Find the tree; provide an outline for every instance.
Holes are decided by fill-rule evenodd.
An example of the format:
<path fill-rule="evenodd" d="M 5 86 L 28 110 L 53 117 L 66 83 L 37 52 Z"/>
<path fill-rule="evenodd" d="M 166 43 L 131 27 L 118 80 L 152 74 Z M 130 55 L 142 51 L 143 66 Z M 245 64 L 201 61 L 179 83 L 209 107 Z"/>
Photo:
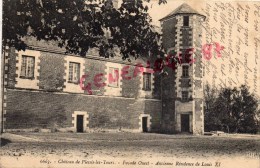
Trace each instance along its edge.
<path fill-rule="evenodd" d="M 205 131 L 217 130 L 221 129 L 219 127 L 220 124 L 221 126 L 221 121 L 220 121 L 218 116 L 216 112 L 215 114 L 214 107 L 216 101 L 217 95 L 217 89 L 215 88 L 211 88 L 209 84 L 207 83 L 205 86 L 204 93 L 205 103 L 204 118 L 205 116 L 204 122 L 205 120 L 204 126 L 205 124 Z"/>
<path fill-rule="evenodd" d="M 151 24 L 152 20 L 148 13 L 148 7 L 144 4 L 142 0 L 123 0 L 122 6 L 117 9 L 113 8 L 113 0 L 3 0 L 3 46 L 11 46 L 23 51 L 26 47 L 26 43 L 23 38 L 27 36 L 32 36 L 37 38 L 37 40 L 56 41 L 60 47 L 65 47 L 67 52 L 84 56 L 89 49 L 95 47 L 99 49 L 100 56 L 107 57 L 113 57 L 115 48 L 119 49 L 123 59 L 126 59 L 132 56 L 136 58 L 140 56 L 148 56 L 148 52 L 155 55 L 162 54 L 162 47 L 160 43 L 161 36 L 155 29 L 155 27 Z M 159 0 L 158 3 L 165 3 L 165 0 Z M 149 2 L 151 0 L 145 0 Z"/>
<path fill-rule="evenodd" d="M 206 101 L 213 101 L 212 108 L 209 112 L 205 114 L 205 122 L 208 123 L 207 127 L 217 129 L 222 129 L 226 128 L 226 130 L 230 132 L 241 133 L 256 133 L 259 128 L 259 113 L 258 102 L 255 95 L 249 92 L 249 88 L 243 85 L 238 88 L 224 88 L 220 90 L 216 98 L 212 97 L 205 97 Z"/>

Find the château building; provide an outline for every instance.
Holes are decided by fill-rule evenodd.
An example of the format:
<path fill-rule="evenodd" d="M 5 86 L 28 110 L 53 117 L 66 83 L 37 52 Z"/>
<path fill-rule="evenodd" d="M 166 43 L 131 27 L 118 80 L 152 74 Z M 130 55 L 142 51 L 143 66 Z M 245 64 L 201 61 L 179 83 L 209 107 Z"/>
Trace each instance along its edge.
<path fill-rule="evenodd" d="M 174 70 L 169 67 L 164 75 L 154 71 L 153 67 L 148 65 L 147 61 L 153 63 L 157 58 L 140 58 L 131 62 L 123 61 L 120 56 L 108 59 L 99 56 L 93 48 L 84 58 L 77 55 L 65 54 L 65 49 L 61 49 L 50 42 L 37 41 L 31 38 L 27 40 L 28 48 L 24 51 L 18 51 L 13 48 L 6 48 L 4 54 L 4 83 L 2 123 L 4 132 L 22 130 L 34 131 L 41 129 L 55 129 L 61 131 L 83 132 L 102 131 L 156 132 L 161 133 L 174 133 L 187 132 L 195 134 L 203 134 L 204 130 L 203 101 L 203 73 L 201 49 L 202 37 L 202 23 L 205 17 L 186 4 L 182 4 L 170 14 L 160 20 L 163 34 L 163 44 L 166 52 L 189 53 L 196 61 L 192 63 L 183 59 L 182 63 Z"/>

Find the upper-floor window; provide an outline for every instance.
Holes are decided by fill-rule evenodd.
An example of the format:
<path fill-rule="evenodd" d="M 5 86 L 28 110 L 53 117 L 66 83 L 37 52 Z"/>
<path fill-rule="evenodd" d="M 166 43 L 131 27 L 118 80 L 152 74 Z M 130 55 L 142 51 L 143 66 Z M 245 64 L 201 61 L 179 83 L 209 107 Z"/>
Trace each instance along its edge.
<path fill-rule="evenodd" d="M 188 91 L 182 91 L 182 100 L 187 101 L 188 99 Z"/>
<path fill-rule="evenodd" d="M 148 73 L 144 72 L 143 75 L 143 90 L 147 91 L 151 91 L 151 73 Z"/>
<path fill-rule="evenodd" d="M 189 66 L 187 65 L 183 65 L 182 68 L 182 76 L 185 77 L 189 77 Z"/>
<path fill-rule="evenodd" d="M 108 84 L 109 87 L 119 87 L 119 70 L 118 68 L 110 67 L 109 66 L 109 70 L 108 79 L 109 79 Z"/>
<path fill-rule="evenodd" d="M 22 58 L 21 72 L 20 77 L 22 78 L 26 78 L 30 79 L 34 78 L 34 72 L 35 62 L 35 58 L 31 56 L 27 56 L 23 55 Z"/>
<path fill-rule="evenodd" d="M 183 26 L 189 26 L 189 16 L 183 16 Z"/>
<path fill-rule="evenodd" d="M 79 82 L 80 74 L 80 64 L 78 63 L 73 62 L 69 62 L 69 79 L 68 81 L 73 83 L 77 83 Z"/>

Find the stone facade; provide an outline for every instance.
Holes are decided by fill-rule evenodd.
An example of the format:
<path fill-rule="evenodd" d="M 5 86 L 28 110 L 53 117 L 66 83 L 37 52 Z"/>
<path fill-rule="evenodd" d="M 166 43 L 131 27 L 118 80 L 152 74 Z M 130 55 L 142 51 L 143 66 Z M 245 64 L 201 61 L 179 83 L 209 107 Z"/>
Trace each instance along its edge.
<path fill-rule="evenodd" d="M 162 20 L 163 42 L 166 52 L 173 51 L 185 54 L 186 49 L 194 48 L 188 52 L 196 61 L 191 64 L 187 62 L 183 63 L 175 69 L 165 69 L 167 76 L 158 72 L 153 73 L 152 67 L 147 66 L 147 61 L 154 62 L 156 58 L 146 58 L 138 59 L 132 62 L 122 61 L 121 57 L 110 59 L 103 58 L 92 52 L 84 57 L 64 54 L 64 50 L 56 48 L 53 44 L 33 42 L 28 41 L 30 47 L 24 51 L 17 51 L 13 48 L 5 49 L 4 98 L 3 102 L 4 108 L 3 115 L 4 131 L 46 129 L 57 129 L 61 131 L 86 132 L 97 131 L 112 131 L 151 132 L 169 133 L 188 132 L 196 134 L 203 134 L 203 84 L 201 51 L 201 38 L 202 30 L 200 25 L 205 16 L 194 13 L 179 13 L 180 9 L 188 7 L 184 4 L 173 13 Z M 188 26 L 183 26 L 184 16 L 188 16 Z M 187 75 L 183 77 L 183 66 L 187 67 Z M 184 91 L 186 95 L 185 101 L 184 98 Z"/>

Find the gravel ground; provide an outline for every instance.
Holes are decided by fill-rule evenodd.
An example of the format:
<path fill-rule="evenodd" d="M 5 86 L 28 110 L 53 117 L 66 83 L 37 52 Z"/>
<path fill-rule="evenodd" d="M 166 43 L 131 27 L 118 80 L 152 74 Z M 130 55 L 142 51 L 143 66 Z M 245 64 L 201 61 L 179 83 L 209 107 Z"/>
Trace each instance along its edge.
<path fill-rule="evenodd" d="M 152 134 L 128 133 L 83 133 L 85 134 L 67 133 L 17 133 L 15 134 L 4 134 L 2 137 L 2 145 L 0 153 L 0 168 L 4 158 L 14 158 L 18 159 L 35 157 L 33 158 L 77 158 L 91 160 L 97 157 L 108 158 L 126 159 L 131 158 L 140 158 L 152 160 L 160 158 L 165 158 L 165 160 L 171 158 L 184 160 L 189 159 L 202 160 L 206 161 L 211 159 L 240 158 L 259 160 L 260 165 L 260 137 L 222 136 L 223 137 L 213 136 L 172 135 Z"/>

